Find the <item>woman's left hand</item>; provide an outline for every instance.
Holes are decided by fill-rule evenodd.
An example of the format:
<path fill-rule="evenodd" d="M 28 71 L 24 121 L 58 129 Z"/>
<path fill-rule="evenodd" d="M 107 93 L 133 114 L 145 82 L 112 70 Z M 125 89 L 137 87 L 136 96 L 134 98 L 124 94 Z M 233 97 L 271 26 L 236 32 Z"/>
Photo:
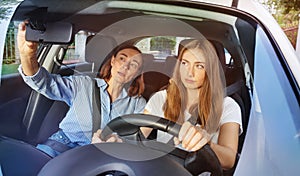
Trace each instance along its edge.
<path fill-rule="evenodd" d="M 190 151 L 196 151 L 202 148 L 205 144 L 209 142 L 211 138 L 210 134 L 208 134 L 206 130 L 203 129 L 199 126 L 195 126 L 191 124 L 191 123 L 187 121 L 188 122 L 184 122 L 180 130 L 178 137 L 175 137 L 174 140 L 175 145 L 177 145 L 181 143 L 183 148 Z"/>
<path fill-rule="evenodd" d="M 96 143 L 111 142 L 123 142 L 121 138 L 116 134 L 113 133 L 105 142 L 103 139 L 102 141 L 100 137 L 102 130 L 101 129 L 97 130 L 93 135 L 91 144 L 92 142 L 92 144 Z"/>

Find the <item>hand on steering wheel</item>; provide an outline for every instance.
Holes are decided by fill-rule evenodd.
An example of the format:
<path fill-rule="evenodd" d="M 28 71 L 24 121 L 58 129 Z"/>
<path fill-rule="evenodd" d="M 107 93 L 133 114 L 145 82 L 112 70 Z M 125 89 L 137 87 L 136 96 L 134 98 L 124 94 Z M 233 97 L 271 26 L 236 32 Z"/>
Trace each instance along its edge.
<path fill-rule="evenodd" d="M 179 132 L 178 137 L 174 137 L 174 144 L 177 145 L 182 144 L 182 147 L 189 151 L 196 151 L 202 148 L 205 144 L 209 142 L 211 138 L 211 135 L 207 133 L 207 131 L 203 129 L 199 126 L 195 126 L 190 123 L 191 122 L 185 121 L 187 122 L 184 122 Z"/>
<path fill-rule="evenodd" d="M 111 142 L 123 142 L 123 141 L 116 133 L 112 133 L 106 140 L 101 140 L 100 135 L 101 137 L 102 130 L 100 129 L 98 130 L 94 133 L 92 137 L 92 142 L 90 143 L 94 144 L 96 143 Z"/>

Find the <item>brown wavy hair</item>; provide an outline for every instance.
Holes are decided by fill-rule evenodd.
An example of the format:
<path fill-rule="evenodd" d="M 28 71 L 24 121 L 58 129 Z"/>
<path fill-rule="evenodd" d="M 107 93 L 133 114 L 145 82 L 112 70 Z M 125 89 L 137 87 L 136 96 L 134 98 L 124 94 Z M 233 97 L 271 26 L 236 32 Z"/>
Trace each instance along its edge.
<path fill-rule="evenodd" d="M 192 106 L 189 110 L 190 114 L 197 119 L 196 121 L 205 129 L 210 133 L 217 131 L 222 113 L 223 109 L 225 79 L 224 74 L 215 49 L 209 41 L 203 37 L 199 39 L 188 39 L 181 43 L 179 47 L 179 51 L 178 58 L 170 84 L 167 89 L 167 99 L 164 105 L 164 114 L 166 118 L 175 122 L 182 123 L 184 122 L 184 112 L 186 108 L 187 101 L 186 99 L 187 95 L 187 91 L 181 80 L 180 71 L 180 65 L 182 60 L 182 56 L 185 51 L 190 50 L 198 50 L 204 54 L 205 58 L 205 76 L 204 81 L 202 85 L 199 89 L 199 99 L 198 103 Z"/>
<path fill-rule="evenodd" d="M 135 46 L 124 43 L 115 48 L 110 52 L 106 58 L 104 63 L 101 66 L 98 72 L 97 77 L 103 79 L 107 82 L 110 80 L 111 76 L 111 68 L 112 68 L 111 64 L 111 60 L 113 56 L 116 57 L 118 53 L 122 50 L 127 49 L 132 49 L 138 51 L 141 55 L 141 51 L 136 47 Z M 143 72 L 142 74 L 143 66 L 143 59 L 142 61 L 142 65 L 139 69 L 139 73 L 137 77 L 133 79 L 134 80 L 126 84 L 125 87 L 129 87 L 127 90 L 129 96 L 141 96 L 144 91 L 145 88 L 144 83 Z"/>

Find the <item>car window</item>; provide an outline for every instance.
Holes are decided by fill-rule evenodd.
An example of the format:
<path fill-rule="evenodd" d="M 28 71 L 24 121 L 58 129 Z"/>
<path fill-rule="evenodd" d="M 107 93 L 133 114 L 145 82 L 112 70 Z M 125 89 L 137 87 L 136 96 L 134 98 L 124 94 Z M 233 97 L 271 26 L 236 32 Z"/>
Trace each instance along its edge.
<path fill-rule="evenodd" d="M 0 12 L 1 10 L 0 18 L 0 34 L 1 32 L 0 39 L 0 69 L 1 73 L 0 75 L 2 79 L 2 75 L 7 75 L 12 74 L 17 72 L 17 68 L 19 64 L 19 59 L 15 56 L 19 53 L 14 49 L 18 47 L 16 47 L 16 41 L 15 43 L 17 29 L 15 24 L 14 23 L 10 23 L 10 20 L 17 6 L 21 1 L 3 1 L 5 2 L 0 2 Z M 7 35 L 2 35 L 5 34 Z"/>
<path fill-rule="evenodd" d="M 300 118 L 293 115 L 295 113 L 299 114 L 300 110 L 299 105 L 292 87 L 290 83 L 289 84 L 289 79 L 285 71 L 280 62 L 281 59 L 278 57 L 267 37 L 261 28 L 258 28 L 256 38 L 255 58 L 254 77 L 254 84 L 256 88 L 256 91 L 259 97 L 260 106 L 264 106 L 264 111 L 261 112 L 267 124 L 274 125 L 273 131 L 268 131 L 275 134 L 280 131 L 274 130 L 282 127 L 283 123 L 286 124 L 291 123 L 295 124 L 294 128 L 285 129 L 285 135 L 290 135 L 294 136 L 296 141 L 299 141 L 299 136 L 297 136 L 300 131 Z M 273 111 L 278 108 L 282 111 Z"/>
<path fill-rule="evenodd" d="M 161 59 L 165 60 L 168 56 L 176 56 L 178 53 L 178 46 L 181 40 L 188 39 L 188 37 L 184 37 L 166 36 L 156 36 L 154 37 L 145 38 L 136 43 L 136 46 L 144 53 L 153 55 L 155 59 Z"/>
<path fill-rule="evenodd" d="M 67 48 L 67 49 L 66 53 L 64 57 L 63 64 L 67 65 L 70 64 L 78 63 L 86 61 L 85 60 L 85 56 L 87 39 L 90 34 L 87 32 L 83 31 L 79 31 L 79 32 L 75 34 L 75 38 L 74 42 L 70 44 Z"/>
<path fill-rule="evenodd" d="M 231 55 L 227 49 L 225 47 L 224 49 L 225 57 L 225 61 L 226 65 L 231 66 L 229 65 L 234 65 L 233 61 L 234 63 L 234 61 Z"/>
<path fill-rule="evenodd" d="M 3 62 L 2 75 L 6 75 L 10 74 L 17 73 L 17 69 L 20 63 L 20 59 L 18 55 L 18 51 L 17 47 L 16 38 L 17 32 L 16 34 L 17 27 L 14 23 L 10 23 L 7 30 L 4 48 L 3 58 Z"/>

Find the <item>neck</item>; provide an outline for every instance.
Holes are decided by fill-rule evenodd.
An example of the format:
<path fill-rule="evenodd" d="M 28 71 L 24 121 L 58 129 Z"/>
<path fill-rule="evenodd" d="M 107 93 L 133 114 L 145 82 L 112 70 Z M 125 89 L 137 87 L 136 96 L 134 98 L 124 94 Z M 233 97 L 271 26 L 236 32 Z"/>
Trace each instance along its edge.
<path fill-rule="evenodd" d="M 116 82 L 111 79 L 108 82 L 108 88 L 107 90 L 111 99 L 111 102 L 114 102 L 119 96 L 120 95 L 123 88 L 123 84 L 120 84 Z"/>
<path fill-rule="evenodd" d="M 187 106 L 186 108 L 188 109 L 193 105 L 198 102 L 198 99 L 199 93 L 198 89 L 188 89 L 187 92 Z"/>

